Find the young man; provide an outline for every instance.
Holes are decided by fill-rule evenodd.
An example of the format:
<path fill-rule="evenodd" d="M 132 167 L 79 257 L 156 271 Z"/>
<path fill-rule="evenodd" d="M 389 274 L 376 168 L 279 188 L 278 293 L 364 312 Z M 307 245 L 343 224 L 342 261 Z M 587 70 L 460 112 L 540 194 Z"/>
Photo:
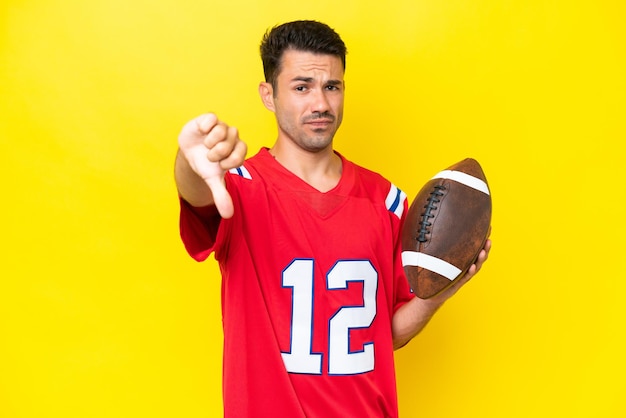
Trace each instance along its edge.
<path fill-rule="evenodd" d="M 276 115 L 279 136 L 271 148 L 264 148 L 245 162 L 246 148 L 237 131 L 210 113 L 187 122 L 180 135 L 175 174 L 181 205 L 181 236 L 190 255 L 200 262 L 214 252 L 222 273 L 222 301 L 224 336 L 224 411 L 226 417 L 398 417 L 393 352 L 415 336 L 444 302 L 476 273 L 487 257 L 490 241 L 466 276 L 446 292 L 426 301 L 412 295 L 402 269 L 400 231 L 408 205 L 404 194 L 382 176 L 351 163 L 333 149 L 333 138 L 342 121 L 344 98 L 345 45 L 339 36 L 325 24 L 312 21 L 295 21 L 275 27 L 264 36 L 261 49 L 266 81 L 260 84 L 259 91 L 263 104 Z"/>

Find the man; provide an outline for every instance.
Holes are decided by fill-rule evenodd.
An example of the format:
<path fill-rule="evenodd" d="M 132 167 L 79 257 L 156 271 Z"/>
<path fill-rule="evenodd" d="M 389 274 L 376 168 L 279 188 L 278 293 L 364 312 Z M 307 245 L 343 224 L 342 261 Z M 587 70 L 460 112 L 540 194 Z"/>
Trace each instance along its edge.
<path fill-rule="evenodd" d="M 226 417 L 398 417 L 393 350 L 404 345 L 424 327 L 440 305 L 477 272 L 489 253 L 490 241 L 469 273 L 452 288 L 432 299 L 422 300 L 411 294 L 401 263 L 400 229 L 408 207 L 404 194 L 382 176 L 355 165 L 333 149 L 333 138 L 342 121 L 344 97 L 345 44 L 329 26 L 315 21 L 295 21 L 275 27 L 262 38 L 261 51 L 266 81 L 258 87 L 263 104 L 275 114 L 279 134 L 273 146 L 244 161 L 247 149 L 236 130 L 210 113 L 187 122 L 180 133 L 175 175 L 181 203 L 180 234 L 190 255 L 202 261 L 213 251 L 222 271 L 222 302 L 224 333 L 224 411 Z M 395 205 L 391 197 L 401 198 Z"/>

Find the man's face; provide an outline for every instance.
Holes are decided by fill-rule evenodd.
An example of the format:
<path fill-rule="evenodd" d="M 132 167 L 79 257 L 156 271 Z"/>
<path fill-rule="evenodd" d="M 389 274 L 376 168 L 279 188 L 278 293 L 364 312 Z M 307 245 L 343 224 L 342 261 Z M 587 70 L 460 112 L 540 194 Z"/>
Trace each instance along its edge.
<path fill-rule="evenodd" d="M 342 122 L 344 98 L 344 69 L 340 58 L 332 55 L 318 54 L 294 50 L 288 50 L 283 54 L 280 72 L 276 80 L 276 89 L 268 87 L 272 93 L 272 97 L 265 97 L 264 101 L 267 107 L 274 111 L 278 123 L 279 133 L 279 140 L 290 140 L 305 151 L 318 152 L 332 145 L 332 138 Z"/>

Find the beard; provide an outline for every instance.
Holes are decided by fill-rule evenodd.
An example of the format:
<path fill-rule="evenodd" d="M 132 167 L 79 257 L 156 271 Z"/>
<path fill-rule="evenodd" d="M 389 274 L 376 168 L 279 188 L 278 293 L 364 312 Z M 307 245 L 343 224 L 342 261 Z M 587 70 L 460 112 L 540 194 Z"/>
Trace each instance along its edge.
<path fill-rule="evenodd" d="M 294 123 L 282 118 L 277 118 L 279 130 L 300 148 L 307 151 L 316 153 L 324 150 L 331 146 L 333 141 L 334 136 L 341 123 L 341 116 L 338 118 L 334 115 L 328 112 L 316 112 L 301 118 L 297 123 Z M 316 127 L 315 122 L 325 122 L 321 125 Z"/>

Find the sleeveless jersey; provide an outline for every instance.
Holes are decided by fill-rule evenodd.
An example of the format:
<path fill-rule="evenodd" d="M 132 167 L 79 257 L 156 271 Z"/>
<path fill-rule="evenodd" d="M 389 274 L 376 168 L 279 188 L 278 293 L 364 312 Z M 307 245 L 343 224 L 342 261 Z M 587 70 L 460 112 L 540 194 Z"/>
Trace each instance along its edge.
<path fill-rule="evenodd" d="M 325 193 L 319 192 L 283 167 L 263 148 L 259 153 L 226 175 L 226 185 L 236 209 L 231 219 L 221 219 L 213 207 L 195 209 L 181 199 L 180 235 L 190 255 L 200 262 L 214 252 L 222 273 L 222 307 L 224 334 L 223 383 L 224 413 L 226 417 L 251 417 L 296 418 L 397 417 L 398 411 L 391 328 L 392 316 L 397 309 L 413 297 L 404 274 L 401 259 L 400 229 L 407 210 L 406 195 L 380 175 L 353 164 L 340 155 L 343 166 L 341 179 L 335 188 Z"/>

